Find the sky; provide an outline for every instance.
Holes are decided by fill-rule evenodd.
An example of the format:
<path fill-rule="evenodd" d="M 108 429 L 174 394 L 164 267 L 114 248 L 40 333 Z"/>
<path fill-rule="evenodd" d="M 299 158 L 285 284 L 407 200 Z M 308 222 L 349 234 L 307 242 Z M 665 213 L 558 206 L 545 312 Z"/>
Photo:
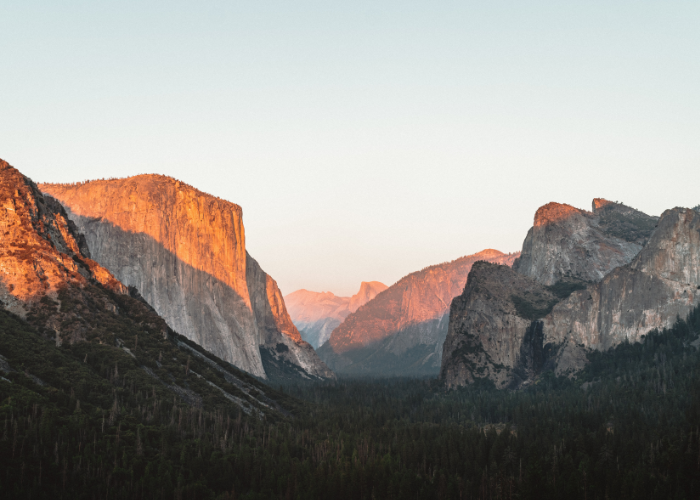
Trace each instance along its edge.
<path fill-rule="evenodd" d="M 71 1 L 52 1 L 0 2 L 0 157 L 37 182 L 64 182 L 152 173 L 167 174 L 243 207 L 247 248 L 286 294 L 301 288 L 352 296 L 362 281 L 378 280 L 390 285 L 410 272 L 488 248 L 518 252 L 538 207 L 553 200 L 589 210 L 594 196 L 617 200 L 656 216 L 669 207 L 700 205 L 700 1 L 351 1 Z"/>

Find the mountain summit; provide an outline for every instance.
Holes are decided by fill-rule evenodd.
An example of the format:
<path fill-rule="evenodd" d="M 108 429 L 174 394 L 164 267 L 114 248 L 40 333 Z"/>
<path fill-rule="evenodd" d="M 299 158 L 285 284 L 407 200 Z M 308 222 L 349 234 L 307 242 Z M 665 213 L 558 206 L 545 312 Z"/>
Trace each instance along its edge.
<path fill-rule="evenodd" d="M 652 233 L 658 219 L 621 204 L 598 198 L 593 201 L 593 211 L 589 212 L 565 204 L 549 203 L 536 210 L 533 227 L 529 231 L 523 244 L 521 257 L 513 264 L 513 269 L 546 285 L 552 285 L 565 277 L 589 281 L 598 281 L 614 268 L 627 263 L 639 252 Z"/>

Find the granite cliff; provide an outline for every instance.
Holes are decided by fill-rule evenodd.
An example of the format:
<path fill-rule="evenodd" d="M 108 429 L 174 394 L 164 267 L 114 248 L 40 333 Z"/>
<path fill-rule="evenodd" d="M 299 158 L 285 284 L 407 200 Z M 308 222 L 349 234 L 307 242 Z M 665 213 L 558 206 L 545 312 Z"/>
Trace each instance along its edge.
<path fill-rule="evenodd" d="M 445 341 L 440 375 L 450 388 L 471 383 L 478 378 L 491 379 L 498 387 L 513 386 L 539 372 L 543 364 L 543 351 L 528 357 L 526 351 L 531 347 L 533 336 L 541 351 L 545 348 L 541 343 L 542 329 L 535 319 L 550 310 L 557 298 L 548 288 L 530 277 L 519 274 L 509 267 L 485 262 L 477 262 L 470 272 L 463 293 L 452 301 L 447 337 Z M 517 368 L 522 368 L 521 373 L 515 373 Z"/>
<path fill-rule="evenodd" d="M 524 244 L 522 255 L 529 254 L 512 268 L 482 264 L 473 267 L 462 295 L 453 301 L 448 335 L 444 347 L 441 377 L 450 388 L 473 382 L 477 378 L 487 378 L 500 387 L 518 387 L 532 382 L 542 371 L 550 369 L 559 375 L 571 375 L 586 364 L 586 352 L 595 349 L 604 351 L 625 341 L 635 342 L 651 330 L 671 327 L 678 317 L 685 317 L 700 301 L 700 215 L 693 210 L 678 208 L 664 212 L 660 218 L 652 218 L 621 205 L 594 199 L 594 214 L 565 208 L 565 217 L 547 217 L 550 232 L 531 230 Z M 625 254 L 620 240 L 643 246 L 628 262 L 615 266 Z M 552 213 L 551 205 L 539 210 L 535 222 Z M 614 238 L 609 245 L 601 244 L 602 237 Z M 580 223 L 582 219 L 594 222 L 587 225 Z M 607 269 L 603 278 L 596 278 Z"/>
<path fill-rule="evenodd" d="M 298 375 L 307 378 L 326 378 L 334 376 L 318 358 L 310 345 L 302 340 L 287 313 L 278 286 L 246 252 L 242 210 L 238 205 L 210 196 L 172 178 L 156 175 L 142 175 L 125 179 L 92 181 L 72 185 L 40 184 L 40 189 L 64 205 L 68 217 L 85 236 L 93 258 L 110 271 L 124 284 L 136 288 L 147 302 L 167 321 L 169 326 L 215 355 L 258 377 Z"/>
<path fill-rule="evenodd" d="M 513 265 L 513 269 L 522 274 L 534 278 L 547 285 L 552 285 L 564 278 L 575 278 L 584 281 L 598 281 L 614 268 L 628 263 L 641 249 L 655 227 L 657 219 L 620 204 L 601 199 L 594 199 L 592 213 L 565 204 L 551 203 L 537 209 L 533 226 L 529 231 L 523 245 L 521 256 Z"/>
<path fill-rule="evenodd" d="M 496 250 L 485 250 L 479 253 L 461 258 L 454 261 L 429 267 L 404 277 L 346 318 L 344 322 L 332 332 L 330 339 L 318 351 L 320 356 L 335 372 L 358 375 L 436 375 L 440 369 L 442 346 L 447 333 L 450 301 L 463 290 L 469 271 L 475 262 L 483 260 L 510 265 L 519 254 L 504 254 Z"/>
<path fill-rule="evenodd" d="M 299 330 L 303 339 L 310 343 L 316 349 L 329 339 L 332 331 L 350 314 L 366 303 L 388 287 L 382 283 L 373 280 L 372 282 L 362 282 L 358 293 L 350 297 L 337 296 L 330 292 L 316 292 L 300 289 L 285 296 L 285 302 L 292 320 Z"/>
<path fill-rule="evenodd" d="M 646 245 L 630 264 L 615 269 L 600 282 L 592 284 L 584 290 L 575 292 L 566 300 L 555 306 L 550 314 L 544 319 L 545 339 L 554 343 L 568 341 L 595 349 L 607 349 L 625 341 L 635 342 L 651 330 L 671 327 L 678 317 L 685 318 L 700 301 L 700 214 L 691 209 L 675 208 L 663 213 L 654 232 Z"/>

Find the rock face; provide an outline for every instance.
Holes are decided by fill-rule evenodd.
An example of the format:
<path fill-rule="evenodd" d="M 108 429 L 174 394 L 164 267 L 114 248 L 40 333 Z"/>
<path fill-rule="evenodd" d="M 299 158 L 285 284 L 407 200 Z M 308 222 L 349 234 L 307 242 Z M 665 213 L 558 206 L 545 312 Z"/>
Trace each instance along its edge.
<path fill-rule="evenodd" d="M 670 327 L 678 317 L 685 318 L 692 309 L 700 303 L 700 214 L 690 209 L 676 208 L 663 213 L 651 238 L 644 248 L 630 264 L 614 270 L 601 281 L 571 295 L 568 299 L 557 305 L 545 320 L 546 339 L 556 344 L 568 340 L 595 349 L 608 349 L 624 341 L 635 342 L 651 330 Z"/>
<path fill-rule="evenodd" d="M 119 407 L 124 408 L 136 390 L 123 389 L 124 381 L 129 381 L 160 404 L 164 401 L 210 411 L 242 412 L 248 415 L 285 414 L 286 410 L 267 395 L 268 387 L 172 331 L 161 317 L 132 289 L 128 289 L 109 272 L 90 258 L 86 242 L 57 201 L 42 194 L 34 183 L 0 159 L 0 308 L 4 327 L 0 334 L 13 340 L 3 343 L 0 370 L 4 374 L 21 371 L 48 393 L 31 393 L 40 398 L 65 393 L 67 388 L 76 387 L 93 412 L 105 401 L 119 397 Z M 142 417 L 133 407 L 125 412 L 132 421 Z M 7 314 L 8 310 L 26 320 L 20 324 Z M 88 376 L 91 381 L 91 390 L 80 390 Z M 109 412 L 110 403 L 100 411 Z M 13 322 L 21 328 L 12 331 Z M 46 341 L 55 341 L 55 347 Z"/>
<path fill-rule="evenodd" d="M 641 249 L 655 227 L 657 219 L 620 204 L 596 198 L 593 202 L 593 212 L 584 211 L 565 204 L 550 203 L 537 210 L 533 226 L 527 234 L 520 257 L 512 266 L 517 272 L 536 279 L 546 285 L 552 285 L 567 276 L 590 282 L 599 281 L 612 269 L 628 263 Z"/>
<path fill-rule="evenodd" d="M 321 378 L 333 376 L 307 343 L 303 342 L 288 316 L 277 285 L 246 252 L 241 208 L 235 204 L 210 196 L 171 178 L 157 175 L 143 175 L 125 179 L 89 182 L 71 185 L 41 184 L 40 189 L 54 197 L 65 207 L 68 216 L 85 236 L 93 258 L 110 271 L 124 284 L 135 287 L 172 328 L 219 357 L 252 374 L 265 378 L 269 371 L 284 366 L 306 377 Z M 273 362 L 267 371 L 262 358 Z"/>
<path fill-rule="evenodd" d="M 580 247 L 553 238 L 548 245 L 530 245 L 530 262 L 541 263 L 526 270 L 538 269 L 537 280 L 501 266 L 477 265 L 471 272 L 463 294 L 453 302 L 448 336 L 444 346 L 441 376 L 449 388 L 467 384 L 480 377 L 491 380 L 499 387 L 517 387 L 532 381 L 544 370 L 553 369 L 557 375 L 571 374 L 584 366 L 588 349 L 606 350 L 625 341 L 634 342 L 653 329 L 671 327 L 678 317 L 684 317 L 700 303 L 700 215 L 695 210 L 678 208 L 664 212 L 660 219 L 654 219 L 656 227 L 648 237 L 648 219 L 641 213 L 620 205 L 612 205 L 601 200 L 593 200 L 597 227 L 626 237 L 644 243 L 643 249 L 628 263 L 612 269 L 600 280 L 584 284 L 580 276 L 595 277 L 594 273 L 613 265 L 600 260 L 603 251 L 589 253 L 592 263 L 588 266 L 578 258 Z M 552 276 L 561 276 L 562 262 L 576 262 L 580 274 L 572 273 L 547 287 Z M 523 248 L 535 240 L 532 229 Z M 612 252 L 607 254 L 614 263 L 620 254 Z M 572 217 L 569 213 L 563 220 L 570 227 Z"/>
<path fill-rule="evenodd" d="M 55 337 L 58 346 L 65 340 L 73 342 L 83 338 L 84 329 L 79 321 L 61 309 L 61 299 L 73 300 L 89 293 L 92 285 L 98 284 L 118 294 L 127 294 L 127 288 L 114 278 L 109 272 L 87 256 L 85 241 L 79 234 L 61 206 L 51 198 L 44 197 L 34 183 L 4 161 L 0 160 L 0 233 L 2 237 L 0 248 L 0 303 L 6 309 L 24 318 L 48 307 L 54 313 L 50 315 L 39 314 L 38 325 Z M 117 307 L 102 296 L 97 300 L 110 310 Z"/>
<path fill-rule="evenodd" d="M 550 308 L 558 299 L 548 288 L 531 278 L 520 274 L 508 267 L 484 262 L 477 262 L 470 271 L 464 292 L 452 301 L 448 331 L 444 346 L 443 362 L 440 375 L 449 387 L 459 386 L 474 382 L 477 377 L 491 379 L 498 387 L 514 386 L 541 370 L 543 363 L 542 324 L 532 320 Z M 518 367 L 522 373 L 515 373 Z"/>
<path fill-rule="evenodd" d="M 291 293 L 285 296 L 285 302 L 292 320 L 299 330 L 303 339 L 310 343 L 316 349 L 329 339 L 332 331 L 350 314 L 366 303 L 388 287 L 382 283 L 373 280 L 372 282 L 362 282 L 358 293 L 350 297 L 343 297 L 337 296 L 330 292 L 315 292 L 302 289 Z"/>
<path fill-rule="evenodd" d="M 485 250 L 479 253 L 461 258 L 454 261 L 430 267 L 406 276 L 347 317 L 343 323 L 333 331 L 329 340 L 318 351 L 322 359 L 338 373 L 362 375 L 436 375 L 440 368 L 442 346 L 447 332 L 450 302 L 463 288 L 472 265 L 477 261 L 484 260 L 510 265 L 519 254 L 504 254 L 496 250 Z"/>

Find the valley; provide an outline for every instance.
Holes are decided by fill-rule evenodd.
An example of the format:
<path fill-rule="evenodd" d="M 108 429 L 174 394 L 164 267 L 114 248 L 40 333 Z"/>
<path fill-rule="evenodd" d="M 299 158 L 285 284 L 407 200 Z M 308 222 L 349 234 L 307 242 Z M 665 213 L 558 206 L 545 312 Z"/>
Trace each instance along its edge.
<path fill-rule="evenodd" d="M 657 217 L 596 197 L 590 212 L 557 202 L 539 207 L 519 253 L 489 249 L 411 273 L 390 285 L 367 280 L 352 297 L 302 289 L 283 296 L 276 282 L 247 251 L 241 207 L 168 177 L 151 175 L 68 184 L 36 184 L 6 162 L 0 162 L 0 417 L 5 422 L 0 444 L 0 489 L 15 498 L 423 498 L 695 498 L 700 492 L 700 391 L 700 213 L 698 208 L 671 208 Z"/>

